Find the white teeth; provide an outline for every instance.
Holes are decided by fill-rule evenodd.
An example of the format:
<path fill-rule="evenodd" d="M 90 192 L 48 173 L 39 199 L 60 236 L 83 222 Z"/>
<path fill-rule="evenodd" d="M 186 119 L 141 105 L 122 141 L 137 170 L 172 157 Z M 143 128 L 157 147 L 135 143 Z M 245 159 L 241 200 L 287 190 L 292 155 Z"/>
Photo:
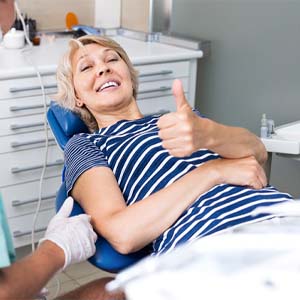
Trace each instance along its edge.
<path fill-rule="evenodd" d="M 113 81 L 110 81 L 105 83 L 100 87 L 100 91 L 101 91 L 106 88 L 113 86 L 114 87 L 118 86 L 118 83 L 117 83 Z"/>

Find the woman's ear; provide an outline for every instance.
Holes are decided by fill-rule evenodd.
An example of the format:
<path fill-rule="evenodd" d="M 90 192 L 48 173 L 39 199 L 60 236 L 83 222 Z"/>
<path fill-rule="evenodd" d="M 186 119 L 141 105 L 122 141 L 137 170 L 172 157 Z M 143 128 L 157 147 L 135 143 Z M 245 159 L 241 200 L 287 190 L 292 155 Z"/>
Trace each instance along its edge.
<path fill-rule="evenodd" d="M 78 98 L 76 98 L 76 106 L 79 107 L 83 107 L 84 103 Z"/>

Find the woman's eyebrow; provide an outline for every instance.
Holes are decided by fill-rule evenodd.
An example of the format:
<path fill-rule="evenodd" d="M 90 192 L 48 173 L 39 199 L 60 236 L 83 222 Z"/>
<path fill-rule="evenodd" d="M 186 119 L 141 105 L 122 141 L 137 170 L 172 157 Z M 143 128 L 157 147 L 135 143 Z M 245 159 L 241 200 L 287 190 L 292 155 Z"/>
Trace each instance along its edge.
<path fill-rule="evenodd" d="M 113 53 L 117 53 L 116 51 L 110 48 L 106 48 L 101 51 L 102 53 L 100 54 L 104 54 L 104 55 L 108 52 L 112 51 Z M 91 55 L 88 53 L 84 53 L 78 58 L 78 62 L 83 59 Z"/>

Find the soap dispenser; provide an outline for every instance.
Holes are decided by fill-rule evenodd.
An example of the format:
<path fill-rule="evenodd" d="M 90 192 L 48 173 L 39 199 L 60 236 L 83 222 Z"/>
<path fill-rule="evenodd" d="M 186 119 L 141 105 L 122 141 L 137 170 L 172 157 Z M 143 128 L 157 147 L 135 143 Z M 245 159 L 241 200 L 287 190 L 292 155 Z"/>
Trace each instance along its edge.
<path fill-rule="evenodd" d="M 267 138 L 268 136 L 268 123 L 265 112 L 262 116 L 261 123 L 260 134 L 261 138 Z"/>

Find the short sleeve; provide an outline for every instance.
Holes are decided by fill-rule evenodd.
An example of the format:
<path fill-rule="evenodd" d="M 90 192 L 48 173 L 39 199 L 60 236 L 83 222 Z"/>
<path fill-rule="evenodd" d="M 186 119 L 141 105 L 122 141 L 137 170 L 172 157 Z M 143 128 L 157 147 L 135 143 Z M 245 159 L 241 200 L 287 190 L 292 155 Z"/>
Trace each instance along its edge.
<path fill-rule="evenodd" d="M 102 151 L 90 140 L 86 134 L 82 134 L 78 135 L 74 135 L 68 142 L 65 148 L 64 154 L 65 156 L 65 177 L 67 193 L 71 191 L 76 181 L 82 173 L 90 169 L 97 166 L 101 166 L 108 167 L 107 159 L 105 157 Z"/>

